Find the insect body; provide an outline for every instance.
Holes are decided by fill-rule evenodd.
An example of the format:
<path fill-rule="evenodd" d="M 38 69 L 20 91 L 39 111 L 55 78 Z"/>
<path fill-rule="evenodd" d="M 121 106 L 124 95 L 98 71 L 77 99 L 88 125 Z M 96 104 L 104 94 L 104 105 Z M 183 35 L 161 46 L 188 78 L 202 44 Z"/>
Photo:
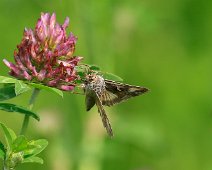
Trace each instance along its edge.
<path fill-rule="evenodd" d="M 119 103 L 132 97 L 134 97 L 142 94 L 148 91 L 148 89 L 147 88 L 138 86 L 130 85 L 105 79 L 101 76 L 94 73 L 92 73 L 87 75 L 85 80 L 84 83 L 84 89 L 86 97 L 86 110 L 88 111 L 96 104 L 98 111 L 99 112 L 102 119 L 103 124 L 106 129 L 109 136 L 113 136 L 113 133 L 109 120 L 103 107 L 103 105 L 107 106 L 111 106 L 115 104 Z"/>

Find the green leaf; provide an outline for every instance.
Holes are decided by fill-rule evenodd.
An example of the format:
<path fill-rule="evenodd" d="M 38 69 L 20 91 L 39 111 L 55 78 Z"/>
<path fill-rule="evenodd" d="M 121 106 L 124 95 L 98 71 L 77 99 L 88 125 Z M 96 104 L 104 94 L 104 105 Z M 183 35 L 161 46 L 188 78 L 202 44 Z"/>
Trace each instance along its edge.
<path fill-rule="evenodd" d="M 75 83 L 80 85 L 84 82 L 82 80 L 75 80 Z M 75 86 L 75 88 L 76 88 L 76 87 Z"/>
<path fill-rule="evenodd" d="M 16 95 L 18 95 L 27 91 L 30 90 L 30 87 L 22 81 L 21 80 L 17 80 L 15 83 L 15 91 Z"/>
<path fill-rule="evenodd" d="M 16 112 L 27 115 L 31 116 L 37 120 L 39 121 L 40 120 L 39 116 L 35 113 L 23 107 L 15 105 L 16 104 L 6 103 L 0 103 L 0 110 L 3 110 L 9 112 Z"/>
<path fill-rule="evenodd" d="M 0 83 L 16 83 L 17 79 L 12 78 L 3 76 L 0 76 Z"/>
<path fill-rule="evenodd" d="M 12 145 L 12 149 L 14 153 L 15 151 L 15 153 L 23 151 L 24 152 L 28 152 L 28 150 L 33 149 L 34 149 L 38 146 L 34 145 L 31 145 L 29 141 L 27 140 L 25 136 L 21 135 L 22 136 L 18 136 L 15 140 Z"/>
<path fill-rule="evenodd" d="M 36 88 L 45 90 L 51 92 L 53 92 L 61 96 L 62 98 L 63 96 L 63 92 L 61 90 L 51 87 L 46 86 L 41 84 L 31 83 L 28 84 Z"/>
<path fill-rule="evenodd" d="M 100 69 L 100 67 L 96 65 L 89 65 L 89 68 L 92 70 L 99 71 Z"/>
<path fill-rule="evenodd" d="M 5 157 L 6 151 L 2 142 L 0 140 L 0 159 L 4 160 Z"/>
<path fill-rule="evenodd" d="M 17 137 L 13 130 L 9 128 L 8 128 L 2 123 L 0 123 L 0 126 L 2 130 L 4 133 L 4 135 L 7 147 L 9 148 L 9 151 L 12 147 L 12 144 L 13 142 Z"/>
<path fill-rule="evenodd" d="M 48 143 L 48 141 L 44 139 L 40 139 L 35 141 L 34 140 L 27 143 L 30 145 L 35 146 L 35 148 L 27 150 L 24 152 L 24 156 L 27 157 L 35 156 L 41 152 L 47 147 Z"/>
<path fill-rule="evenodd" d="M 14 141 L 12 145 L 12 151 L 14 152 L 18 152 L 23 151 L 28 148 L 28 142 L 25 136 L 21 135 L 22 136 L 18 136 Z"/>
<path fill-rule="evenodd" d="M 120 77 L 114 74 L 106 72 L 100 72 L 101 75 L 102 73 L 103 78 L 106 79 L 116 81 L 122 81 L 124 80 Z"/>
<path fill-rule="evenodd" d="M 0 83 L 10 83 L 15 84 L 15 94 L 18 95 L 27 91 L 30 89 L 27 84 L 26 85 L 23 81 L 8 77 L 2 76 L 0 76 Z"/>
<path fill-rule="evenodd" d="M 29 157 L 24 159 L 22 162 L 23 163 L 36 163 L 43 164 L 43 159 L 39 157 L 36 157 L 32 156 L 34 157 Z"/>
<path fill-rule="evenodd" d="M 0 150 L 0 159 L 4 160 L 5 156 L 5 152 L 1 149 Z"/>
<path fill-rule="evenodd" d="M 8 128 L 8 130 L 12 138 L 12 141 L 14 141 L 17 137 L 15 133 L 12 129 Z"/>
<path fill-rule="evenodd" d="M 85 76 L 85 73 L 81 71 L 77 72 L 77 74 L 82 78 L 86 77 Z"/>
<path fill-rule="evenodd" d="M 4 86 L 0 88 L 0 101 L 2 101 L 10 99 L 16 97 L 15 89 L 15 85 L 13 84 L 5 84 Z"/>

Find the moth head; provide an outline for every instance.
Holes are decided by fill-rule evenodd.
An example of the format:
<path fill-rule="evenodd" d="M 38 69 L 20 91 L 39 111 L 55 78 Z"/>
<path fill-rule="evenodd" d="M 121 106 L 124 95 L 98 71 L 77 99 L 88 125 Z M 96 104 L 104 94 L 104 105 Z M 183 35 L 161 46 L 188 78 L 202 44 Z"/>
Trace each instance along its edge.
<path fill-rule="evenodd" d="M 86 75 L 85 80 L 85 85 L 91 84 L 95 84 L 95 86 L 97 86 L 104 87 L 105 85 L 104 78 L 101 76 L 97 74 L 93 73 L 91 74 Z"/>
<path fill-rule="evenodd" d="M 86 81 L 88 82 L 97 81 L 95 80 L 99 79 L 103 78 L 95 73 L 89 73 L 91 74 L 87 74 L 85 78 Z"/>
<path fill-rule="evenodd" d="M 85 84 L 87 84 L 93 81 L 94 79 L 94 75 L 92 74 L 88 74 L 87 76 L 86 74 L 85 80 Z"/>

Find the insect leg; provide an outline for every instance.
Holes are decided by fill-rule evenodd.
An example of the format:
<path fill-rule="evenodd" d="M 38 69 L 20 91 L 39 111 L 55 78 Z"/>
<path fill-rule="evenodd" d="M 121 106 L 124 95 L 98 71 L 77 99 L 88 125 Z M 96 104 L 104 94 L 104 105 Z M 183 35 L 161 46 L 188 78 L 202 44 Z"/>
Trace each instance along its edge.
<path fill-rule="evenodd" d="M 97 96 L 96 100 L 96 104 L 98 109 L 98 113 L 99 112 L 102 119 L 102 122 L 107 131 L 108 135 L 111 137 L 113 137 L 113 133 L 112 128 L 110 124 L 109 120 L 106 113 L 100 100 L 98 96 Z"/>

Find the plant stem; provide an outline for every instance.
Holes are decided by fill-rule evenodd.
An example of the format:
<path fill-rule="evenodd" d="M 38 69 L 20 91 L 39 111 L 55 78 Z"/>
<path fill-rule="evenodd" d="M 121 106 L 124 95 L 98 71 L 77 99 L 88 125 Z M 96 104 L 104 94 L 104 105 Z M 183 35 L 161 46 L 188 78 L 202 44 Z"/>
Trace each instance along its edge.
<path fill-rule="evenodd" d="M 35 102 L 36 98 L 38 95 L 40 91 L 40 89 L 36 88 L 33 90 L 33 92 L 29 101 L 29 107 L 28 105 L 29 110 L 32 110 L 34 102 Z M 26 132 L 29 122 L 29 117 L 30 119 L 29 115 L 25 115 L 21 130 L 20 135 L 24 135 Z"/>
<path fill-rule="evenodd" d="M 9 169 L 5 166 L 5 162 L 3 162 L 3 170 L 7 170 Z"/>

